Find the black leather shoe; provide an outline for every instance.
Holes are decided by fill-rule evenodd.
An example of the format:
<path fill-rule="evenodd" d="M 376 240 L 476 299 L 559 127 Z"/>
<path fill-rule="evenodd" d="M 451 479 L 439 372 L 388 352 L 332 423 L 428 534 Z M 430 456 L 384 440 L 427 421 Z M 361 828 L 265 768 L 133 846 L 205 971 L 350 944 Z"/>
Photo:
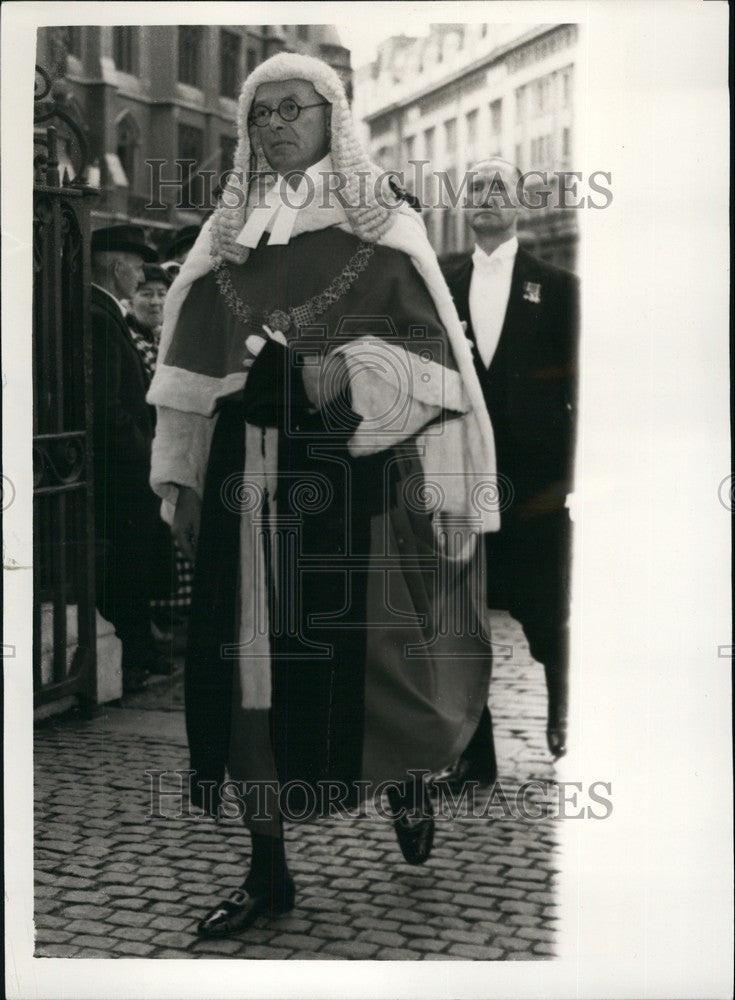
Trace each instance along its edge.
<path fill-rule="evenodd" d="M 561 725 L 551 726 L 547 729 L 547 744 L 550 752 L 555 759 L 558 759 L 566 754 L 567 750 L 567 736 L 566 725 Z"/>
<path fill-rule="evenodd" d="M 263 894 L 251 895 L 243 888 L 235 890 L 228 899 L 212 909 L 200 922 L 197 927 L 197 934 L 203 938 L 218 938 L 240 933 L 253 925 L 259 916 L 266 915 L 275 916 L 287 913 L 295 906 L 295 888 L 292 884 Z"/>
<path fill-rule="evenodd" d="M 461 756 L 458 760 L 443 770 L 429 776 L 427 780 L 430 788 L 435 788 L 440 784 L 449 788 L 453 791 L 460 791 L 469 782 L 474 782 L 481 786 L 489 786 L 494 784 L 497 779 L 497 769 L 487 763 L 482 763 L 471 757 Z"/>
<path fill-rule="evenodd" d="M 435 827 L 434 816 L 429 816 L 414 822 L 409 821 L 405 816 L 394 820 L 394 826 L 401 851 L 406 862 L 411 865 L 420 865 L 425 863 L 430 856 L 434 839 Z"/>

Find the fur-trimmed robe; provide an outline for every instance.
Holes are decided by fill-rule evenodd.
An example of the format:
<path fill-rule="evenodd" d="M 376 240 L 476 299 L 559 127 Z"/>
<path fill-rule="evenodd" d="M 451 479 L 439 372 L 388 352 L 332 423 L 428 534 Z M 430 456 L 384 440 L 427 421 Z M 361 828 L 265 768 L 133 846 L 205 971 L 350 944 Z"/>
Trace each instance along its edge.
<path fill-rule="evenodd" d="M 195 489 L 204 498 L 187 666 L 187 722 L 193 768 L 199 781 L 221 782 L 226 764 L 231 776 L 246 781 L 280 781 L 319 791 L 321 781 L 341 781 L 354 801 L 354 782 L 404 778 L 408 768 L 434 770 L 456 758 L 473 731 L 487 697 L 490 669 L 489 637 L 483 629 L 477 535 L 496 528 L 493 437 L 463 331 L 418 217 L 397 212 L 394 223 L 349 291 L 318 319 L 318 328 L 289 332 L 289 350 L 269 343 L 254 362 L 243 345 L 249 334 L 260 332 L 238 321 L 220 293 L 206 257 L 206 229 L 168 296 L 158 369 L 148 399 L 159 406 L 152 475 L 153 488 L 170 504 L 181 484 Z M 303 210 L 288 247 L 268 247 L 266 237 L 243 265 L 228 266 L 239 300 L 257 310 L 295 307 L 326 287 L 360 245 L 345 223 Z M 329 399 L 323 394 L 325 366 L 339 354 L 347 383 Z M 441 513 L 455 517 L 449 537 L 441 533 Z M 324 802 L 307 800 L 303 812 L 321 811 Z"/>

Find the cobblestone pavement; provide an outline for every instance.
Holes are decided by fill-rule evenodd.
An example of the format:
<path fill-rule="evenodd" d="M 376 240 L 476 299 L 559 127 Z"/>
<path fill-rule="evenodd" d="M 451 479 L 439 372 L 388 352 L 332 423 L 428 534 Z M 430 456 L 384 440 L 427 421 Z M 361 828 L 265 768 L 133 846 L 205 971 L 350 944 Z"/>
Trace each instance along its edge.
<path fill-rule="evenodd" d="M 298 888 L 296 909 L 271 923 L 265 918 L 239 938 L 201 943 L 195 936 L 195 925 L 205 911 L 239 885 L 246 869 L 249 838 L 241 823 L 194 818 L 150 817 L 149 770 L 169 771 L 188 767 L 182 707 L 181 673 L 90 720 L 68 717 L 37 726 L 35 748 L 35 894 L 36 956 L 87 957 L 442 960 L 543 959 L 553 955 L 559 915 L 555 899 L 557 819 L 530 822 L 493 807 L 493 818 L 438 817 L 434 851 L 427 865 L 415 869 L 403 863 L 391 824 L 375 816 L 321 821 L 287 828 L 288 860 Z M 511 802 L 514 789 L 530 779 L 553 780 L 553 766 L 545 747 L 545 691 L 542 668 L 531 660 L 518 626 L 506 614 L 493 613 L 493 640 L 514 647 L 511 658 L 496 658 L 490 704 L 493 715 L 502 789 Z"/>

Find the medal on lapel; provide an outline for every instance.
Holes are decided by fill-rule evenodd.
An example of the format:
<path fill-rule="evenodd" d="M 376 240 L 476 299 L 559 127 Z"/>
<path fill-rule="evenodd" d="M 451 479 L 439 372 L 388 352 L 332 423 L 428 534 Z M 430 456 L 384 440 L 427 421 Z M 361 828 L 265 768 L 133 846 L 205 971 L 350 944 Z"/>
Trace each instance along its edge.
<path fill-rule="evenodd" d="M 528 281 L 526 281 L 523 286 L 523 299 L 534 304 L 539 304 L 541 300 L 540 296 L 541 288 L 541 284 Z"/>

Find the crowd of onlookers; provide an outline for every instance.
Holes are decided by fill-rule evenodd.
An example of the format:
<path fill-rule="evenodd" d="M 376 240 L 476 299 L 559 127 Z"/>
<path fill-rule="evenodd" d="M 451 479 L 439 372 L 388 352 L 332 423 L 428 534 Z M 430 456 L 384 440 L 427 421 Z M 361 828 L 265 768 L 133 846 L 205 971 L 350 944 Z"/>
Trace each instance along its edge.
<path fill-rule="evenodd" d="M 141 689 L 150 675 L 170 673 L 184 634 L 191 593 L 193 567 L 179 550 L 159 514 L 159 502 L 149 485 L 150 455 L 155 426 L 155 408 L 146 403 L 146 395 L 156 367 L 166 294 L 199 233 L 196 225 L 177 231 L 160 253 L 147 243 L 143 229 L 133 225 L 114 225 L 93 232 L 91 246 L 92 268 L 91 313 L 93 350 L 95 523 L 97 604 L 102 614 L 112 622 L 122 642 L 123 687 L 126 692 Z"/>

